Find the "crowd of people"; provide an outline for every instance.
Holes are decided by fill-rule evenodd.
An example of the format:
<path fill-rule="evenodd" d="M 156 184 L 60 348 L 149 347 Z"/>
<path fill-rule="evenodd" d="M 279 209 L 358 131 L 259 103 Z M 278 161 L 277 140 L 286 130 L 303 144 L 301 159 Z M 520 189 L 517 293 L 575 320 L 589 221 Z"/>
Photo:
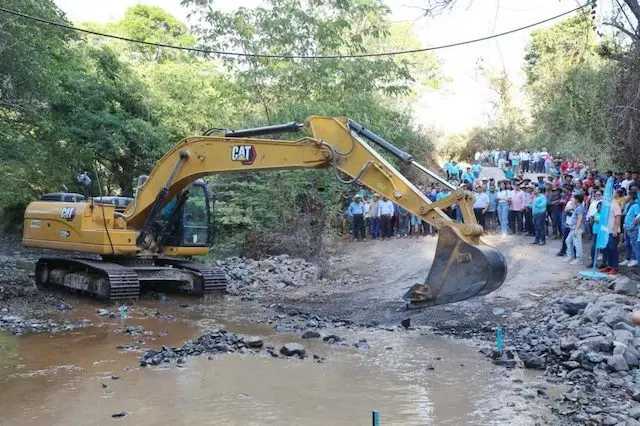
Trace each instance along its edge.
<path fill-rule="evenodd" d="M 584 161 L 553 158 L 548 152 L 532 151 L 516 152 L 486 151 L 476 154 L 475 164 L 462 168 L 454 161 L 444 163 L 444 169 L 451 186 L 461 186 L 475 193 L 473 208 L 476 219 L 488 234 L 496 234 L 503 238 L 509 235 L 526 235 L 532 237 L 531 244 L 546 245 L 548 240 L 560 240 L 563 244 L 557 254 L 572 264 L 592 264 L 598 257 L 600 271 L 616 275 L 620 266 L 636 266 L 640 260 L 640 202 L 637 197 L 640 186 L 640 175 L 636 172 L 618 173 L 593 171 Z M 348 220 L 350 232 L 356 240 L 401 238 L 435 235 L 437 231 L 419 217 L 388 199 L 361 189 L 345 209 L 344 215 Z M 434 202 L 452 194 L 449 186 L 432 183 L 418 187 L 430 201 Z M 599 224 L 605 184 L 611 178 L 615 191 L 610 205 L 607 224 Z M 482 169 L 488 165 L 501 168 L 506 178 L 498 180 L 481 176 Z M 606 246 L 600 253 L 596 253 L 595 238 L 601 227 L 609 234 Z M 454 220 L 462 222 L 461 208 L 454 205 L 444 211 Z M 535 173 L 542 169 L 546 173 L 526 178 L 525 173 Z M 590 242 L 590 256 L 585 256 L 583 247 Z M 624 260 L 620 262 L 620 247 L 624 247 Z"/>

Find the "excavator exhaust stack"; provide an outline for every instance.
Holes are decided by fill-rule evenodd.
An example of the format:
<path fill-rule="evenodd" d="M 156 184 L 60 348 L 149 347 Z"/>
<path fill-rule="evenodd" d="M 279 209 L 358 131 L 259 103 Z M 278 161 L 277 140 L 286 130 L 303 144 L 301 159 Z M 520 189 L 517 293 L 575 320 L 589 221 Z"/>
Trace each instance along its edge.
<path fill-rule="evenodd" d="M 460 235 L 458 230 L 450 226 L 445 226 L 440 229 L 434 261 L 426 281 L 422 284 L 414 284 L 403 297 L 409 309 L 422 308 L 437 305 L 452 303 L 487 294 L 499 288 L 505 280 L 507 269 L 505 258 L 498 250 L 481 242 L 474 245 L 470 244 Z"/>

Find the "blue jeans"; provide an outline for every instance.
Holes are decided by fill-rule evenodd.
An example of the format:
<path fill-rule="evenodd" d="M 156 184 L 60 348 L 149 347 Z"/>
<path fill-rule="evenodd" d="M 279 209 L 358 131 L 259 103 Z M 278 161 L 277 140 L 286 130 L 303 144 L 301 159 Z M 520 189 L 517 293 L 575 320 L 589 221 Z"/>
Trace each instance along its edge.
<path fill-rule="evenodd" d="M 546 243 L 546 212 L 542 212 L 544 213 L 539 213 L 533 214 L 533 221 L 535 233 L 535 242 L 539 242 Z"/>
<path fill-rule="evenodd" d="M 562 212 L 558 211 L 556 212 L 552 212 L 551 216 L 552 224 L 552 235 L 557 236 L 559 237 L 563 235 L 562 226 Z"/>
<path fill-rule="evenodd" d="M 461 211 L 460 207 L 456 205 L 455 212 L 456 218 L 456 222 L 458 223 L 462 223 L 462 219 L 463 220 Z"/>
<path fill-rule="evenodd" d="M 625 230 L 625 246 L 626 250 L 625 257 L 627 261 L 633 260 L 637 258 L 636 246 L 636 242 L 638 234 L 637 228 L 632 230 Z"/>
<path fill-rule="evenodd" d="M 497 212 L 498 218 L 500 225 L 500 232 L 503 234 L 507 234 L 508 230 L 508 220 L 509 206 L 507 202 L 499 202 L 497 205 Z"/>
<path fill-rule="evenodd" d="M 376 239 L 380 237 L 380 218 L 378 217 L 372 217 L 370 223 L 370 234 L 372 239 Z"/>
<path fill-rule="evenodd" d="M 567 247 L 567 253 L 569 257 L 575 258 L 582 262 L 583 258 L 583 238 L 584 228 L 580 229 L 572 229 L 569 233 L 567 237 L 566 243 Z M 575 250 L 575 255 L 573 254 Z"/>
<path fill-rule="evenodd" d="M 609 234 L 608 244 L 603 250 L 603 259 L 607 267 L 611 268 L 618 269 L 619 263 L 619 254 L 618 245 L 619 235 L 615 237 L 611 234 Z"/>
<path fill-rule="evenodd" d="M 397 231 L 397 236 L 400 236 L 408 233 L 408 229 L 409 217 L 408 215 L 403 216 L 401 214 L 399 217 L 399 223 Z"/>

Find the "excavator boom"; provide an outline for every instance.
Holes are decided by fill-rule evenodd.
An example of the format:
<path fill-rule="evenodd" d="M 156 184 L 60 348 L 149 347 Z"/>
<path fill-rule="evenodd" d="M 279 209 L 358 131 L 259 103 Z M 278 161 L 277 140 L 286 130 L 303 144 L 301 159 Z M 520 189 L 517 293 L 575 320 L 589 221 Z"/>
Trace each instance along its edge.
<path fill-rule="evenodd" d="M 94 253 L 107 257 L 119 265 L 128 264 L 121 259 L 154 259 L 162 255 L 180 256 L 206 253 L 208 249 L 196 240 L 186 245 L 158 235 L 158 218 L 165 213 L 171 200 L 179 200 L 175 205 L 182 206 L 187 198 L 189 186 L 199 179 L 217 173 L 297 168 L 333 168 L 337 179 L 345 183 L 359 182 L 408 210 L 439 229 L 440 237 L 434 262 L 425 282 L 414 285 L 404 297 L 411 306 L 424 306 L 455 302 L 492 291 L 501 285 L 506 276 L 506 262 L 501 254 L 481 240 L 483 230 L 476 222 L 472 208 L 473 194 L 456 188 L 449 197 L 433 203 L 364 140 L 375 143 L 393 155 L 439 180 L 438 176 L 419 164 L 408 154 L 403 152 L 359 124 L 344 117 L 311 116 L 302 125 L 295 123 L 235 131 L 213 130 L 205 136 L 184 139 L 160 159 L 144 184 L 139 187 L 135 198 L 123 212 L 116 212 L 113 207 L 100 204 L 99 208 L 91 202 L 73 203 L 34 202 L 26 209 L 24 245 Z M 264 135 L 304 130 L 310 135 L 293 141 L 257 138 Z M 442 210 L 455 204 L 460 208 L 464 221 L 460 224 L 452 221 Z M 152 261 L 154 267 L 182 267 L 165 259 L 163 265 Z M 174 214 L 180 209 L 172 206 Z M 62 261 L 57 260 L 58 270 Z"/>

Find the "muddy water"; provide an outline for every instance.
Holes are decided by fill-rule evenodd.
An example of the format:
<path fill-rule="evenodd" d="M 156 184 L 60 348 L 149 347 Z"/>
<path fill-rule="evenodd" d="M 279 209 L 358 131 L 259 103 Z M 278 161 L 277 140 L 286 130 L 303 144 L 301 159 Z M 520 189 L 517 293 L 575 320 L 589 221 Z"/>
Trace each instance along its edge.
<path fill-rule="evenodd" d="M 0 425 L 98 425 L 118 422 L 143 425 L 188 424 L 256 425 L 344 425 L 369 424 L 372 409 L 380 410 L 382 424 L 407 425 L 445 424 L 455 425 L 500 423 L 495 410 L 503 406 L 511 391 L 507 382 L 500 377 L 501 370 L 494 367 L 467 345 L 415 332 L 389 332 L 380 330 L 336 331 L 353 343 L 364 336 L 371 345 L 371 350 L 359 351 L 352 347 L 331 346 L 320 341 L 299 340 L 295 334 L 275 335 L 271 325 L 251 323 L 250 319 L 262 316 L 259 308 L 250 308 L 243 302 L 230 299 L 200 306 L 179 307 L 179 303 L 194 303 L 180 300 L 167 304 L 144 302 L 132 308 L 128 319 L 96 319 L 94 305 L 81 309 L 77 315 L 99 322 L 97 326 L 56 335 L 0 336 Z M 116 350 L 117 345 L 137 343 L 144 347 L 182 344 L 186 339 L 197 336 L 201 329 L 212 326 L 224 327 L 237 333 L 263 336 L 265 344 L 275 346 L 290 341 L 301 341 L 309 353 L 326 357 L 326 362 L 319 364 L 310 359 L 274 359 L 265 354 L 228 354 L 209 360 L 205 357 L 190 358 L 182 369 L 174 365 L 165 369 L 137 367 L 139 352 Z M 141 325 L 153 334 L 132 336 L 121 332 L 126 325 Z M 157 309 L 178 319 L 159 319 L 149 316 Z M 125 411 L 129 414 L 121 419 L 112 419 L 111 414 Z M 431 362 L 435 370 L 425 368 Z"/>

